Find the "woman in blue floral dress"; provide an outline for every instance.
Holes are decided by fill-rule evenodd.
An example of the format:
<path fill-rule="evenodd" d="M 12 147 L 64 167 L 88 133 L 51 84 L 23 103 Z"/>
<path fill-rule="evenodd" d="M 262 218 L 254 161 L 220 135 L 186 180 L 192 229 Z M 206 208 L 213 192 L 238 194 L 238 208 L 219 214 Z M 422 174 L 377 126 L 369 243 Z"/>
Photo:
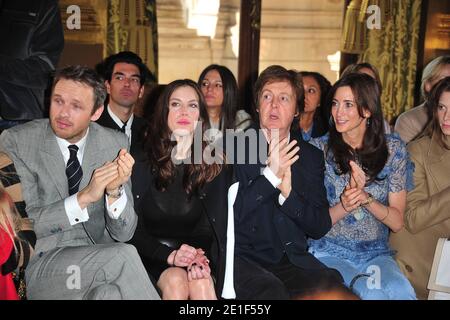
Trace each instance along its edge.
<path fill-rule="evenodd" d="M 322 239 L 310 241 L 310 251 L 327 266 L 337 269 L 342 275 L 347 285 L 351 288 L 363 299 L 416 299 L 415 292 L 393 258 L 393 252 L 389 247 L 389 231 L 397 232 L 403 228 L 403 218 L 406 202 L 406 191 L 412 188 L 412 167 L 405 145 L 397 135 L 385 134 L 384 130 L 379 91 L 375 81 L 369 75 L 353 73 L 341 78 L 333 87 L 330 94 L 333 99 L 331 105 L 331 125 L 329 134 L 311 141 L 314 145 L 323 150 L 326 162 L 325 182 L 333 227 Z"/>

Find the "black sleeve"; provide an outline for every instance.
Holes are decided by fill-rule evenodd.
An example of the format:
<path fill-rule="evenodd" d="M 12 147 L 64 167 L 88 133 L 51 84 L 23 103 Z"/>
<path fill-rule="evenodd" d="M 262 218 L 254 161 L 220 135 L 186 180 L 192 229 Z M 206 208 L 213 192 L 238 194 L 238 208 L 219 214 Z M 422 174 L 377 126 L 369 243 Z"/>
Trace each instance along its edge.
<path fill-rule="evenodd" d="M 309 159 L 301 164 L 306 167 L 304 173 L 300 179 L 305 180 L 300 182 L 303 186 L 307 186 L 302 190 L 293 188 L 289 196 L 280 208 L 283 213 L 284 213 L 297 224 L 301 227 L 308 236 L 314 239 L 318 239 L 325 235 L 331 228 L 332 224 L 329 212 L 329 205 L 324 184 L 324 175 L 325 167 L 322 152 L 310 152 Z M 307 152 L 304 147 L 302 152 Z"/>
<path fill-rule="evenodd" d="M 254 214 L 260 207 L 266 205 L 268 201 L 273 202 L 273 196 L 280 193 L 279 189 L 275 188 L 264 175 L 259 175 L 255 177 L 248 177 L 246 169 L 249 165 L 237 165 L 234 167 L 237 180 L 239 181 L 239 188 L 237 196 L 240 200 L 235 202 L 235 213 L 236 223 L 245 223 L 246 220 L 251 219 L 257 219 L 258 215 Z M 240 208 L 236 208 L 239 202 Z M 264 209 L 260 212 L 266 212 Z"/>
<path fill-rule="evenodd" d="M 135 246 L 140 256 L 148 260 L 154 261 L 163 264 L 167 264 L 167 259 L 170 254 L 174 249 L 162 244 L 148 233 L 144 224 L 142 216 L 138 215 L 138 221 L 136 230 L 133 237 L 129 243 Z"/>
<path fill-rule="evenodd" d="M 31 88 L 47 88 L 50 72 L 55 70 L 64 45 L 63 27 L 61 21 L 60 13 L 57 1 L 50 0 L 44 5 L 46 12 L 39 12 L 40 18 L 37 26 L 32 35 L 32 40 L 28 49 L 30 53 L 29 57 L 25 59 L 20 59 L 13 57 L 0 54 L 0 81 L 4 81 L 16 85 Z"/>

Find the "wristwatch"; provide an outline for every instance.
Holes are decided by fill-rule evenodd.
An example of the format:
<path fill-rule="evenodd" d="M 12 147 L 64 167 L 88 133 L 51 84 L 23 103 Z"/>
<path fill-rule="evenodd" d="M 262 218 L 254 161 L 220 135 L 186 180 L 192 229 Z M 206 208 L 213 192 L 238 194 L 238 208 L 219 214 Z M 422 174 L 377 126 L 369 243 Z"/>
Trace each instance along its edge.
<path fill-rule="evenodd" d="M 368 193 L 368 196 L 365 202 L 360 204 L 362 205 L 360 206 L 365 206 L 363 207 L 370 205 L 374 200 L 374 199 L 371 193 Z"/>
<path fill-rule="evenodd" d="M 106 190 L 105 189 L 105 194 L 110 198 L 117 199 L 121 197 L 123 193 L 123 187 L 124 186 L 120 185 L 117 190 L 117 192 L 109 192 Z"/>

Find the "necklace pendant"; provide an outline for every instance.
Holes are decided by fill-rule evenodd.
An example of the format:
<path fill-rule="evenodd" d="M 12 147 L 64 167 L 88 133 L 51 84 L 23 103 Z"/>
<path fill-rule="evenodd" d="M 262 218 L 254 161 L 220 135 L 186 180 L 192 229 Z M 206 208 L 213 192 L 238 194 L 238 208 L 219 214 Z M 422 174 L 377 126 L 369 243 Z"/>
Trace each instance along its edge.
<path fill-rule="evenodd" d="M 365 214 L 363 210 L 361 208 L 357 208 L 355 214 L 354 212 L 354 216 L 356 220 L 360 220 L 364 218 Z"/>

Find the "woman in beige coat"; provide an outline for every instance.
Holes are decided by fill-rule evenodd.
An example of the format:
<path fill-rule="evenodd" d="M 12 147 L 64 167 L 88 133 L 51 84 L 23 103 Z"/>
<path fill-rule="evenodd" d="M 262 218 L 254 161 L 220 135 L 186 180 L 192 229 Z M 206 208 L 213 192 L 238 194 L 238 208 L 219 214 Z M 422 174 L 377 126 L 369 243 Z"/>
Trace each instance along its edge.
<path fill-rule="evenodd" d="M 423 137 L 410 143 L 408 149 L 415 166 L 414 178 L 415 188 L 407 194 L 407 208 L 405 214 L 405 229 L 398 233 L 392 234 L 390 239 L 392 247 L 398 251 L 397 260 L 402 270 L 415 288 L 418 299 L 426 299 L 428 295 L 427 287 L 436 245 L 439 238 L 450 236 L 450 76 L 441 80 L 432 90 L 431 94 L 426 103 L 432 114 L 432 120 L 427 129 L 427 134 Z"/>

